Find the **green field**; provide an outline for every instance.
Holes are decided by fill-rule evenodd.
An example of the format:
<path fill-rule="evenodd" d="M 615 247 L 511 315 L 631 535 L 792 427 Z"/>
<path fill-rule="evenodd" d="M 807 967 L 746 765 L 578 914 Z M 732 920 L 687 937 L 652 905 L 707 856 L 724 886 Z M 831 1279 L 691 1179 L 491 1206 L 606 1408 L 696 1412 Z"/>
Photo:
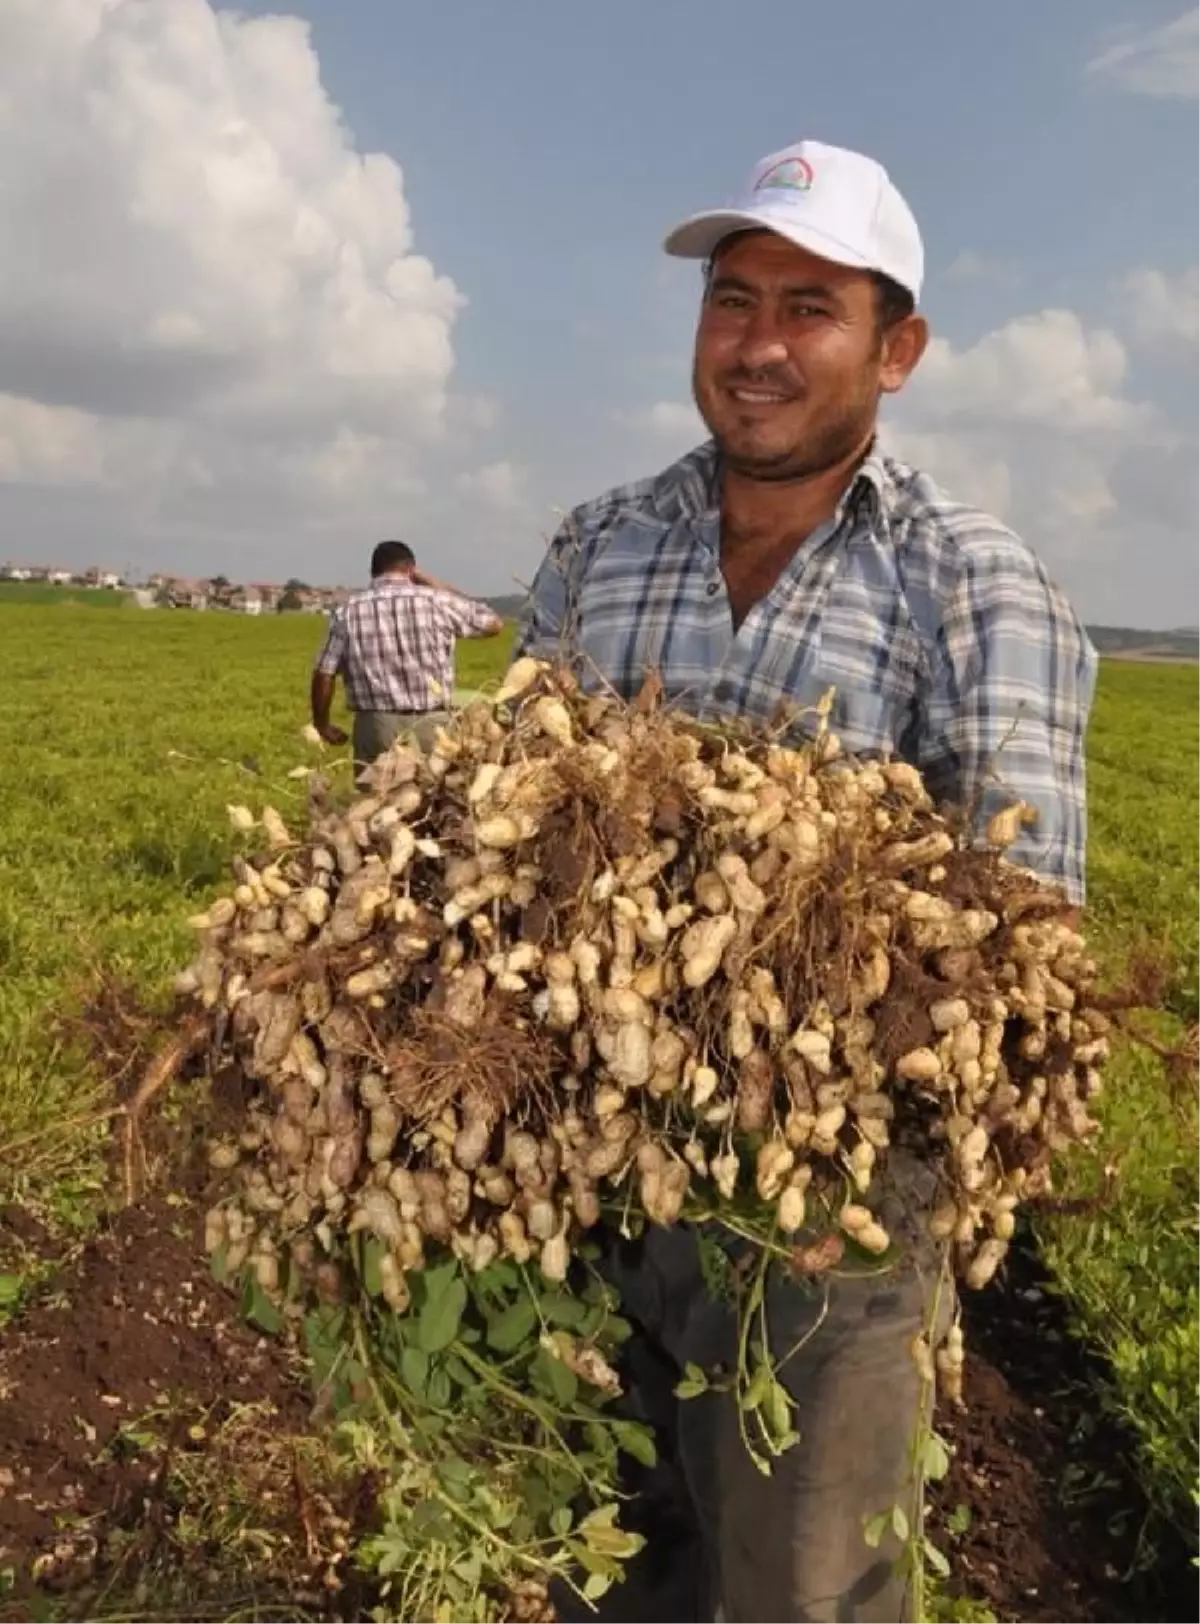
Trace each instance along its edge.
<path fill-rule="evenodd" d="M 101 976 L 122 982 L 150 1001 L 163 1000 L 191 941 L 184 919 L 222 884 L 232 849 L 225 809 L 228 802 L 273 803 L 294 820 L 303 816 L 304 785 L 287 772 L 318 757 L 303 739 L 309 670 L 323 624 L 308 616 L 257 618 L 43 605 L 0 599 L 0 639 L 9 672 L 0 726 L 0 1196 L 35 1210 L 59 1233 L 90 1225 L 109 1188 L 106 1125 L 90 1119 L 111 1102 L 111 1083 L 72 1039 L 62 1017 L 85 1004 Z M 1185 1525 L 1196 1483 L 1196 1126 L 1193 1088 L 1170 1090 L 1158 1059 L 1125 1053 L 1112 1069 L 1103 1154 L 1072 1177 L 1086 1191 L 1106 1157 L 1121 1170 L 1116 1201 L 1095 1215 L 1044 1222 L 1043 1249 L 1082 1329 L 1110 1360 L 1114 1383 L 1106 1396 L 1139 1434 L 1147 1489 L 1162 1511 Z M 1154 1031 L 1163 1042 L 1177 1042 L 1197 1014 L 1197 679 L 1190 667 L 1104 664 L 1091 737 L 1091 931 L 1114 980 L 1141 945 L 1168 956 L 1171 967 Z M 468 688 L 488 680 L 508 653 L 506 640 L 462 647 L 459 677 Z"/>

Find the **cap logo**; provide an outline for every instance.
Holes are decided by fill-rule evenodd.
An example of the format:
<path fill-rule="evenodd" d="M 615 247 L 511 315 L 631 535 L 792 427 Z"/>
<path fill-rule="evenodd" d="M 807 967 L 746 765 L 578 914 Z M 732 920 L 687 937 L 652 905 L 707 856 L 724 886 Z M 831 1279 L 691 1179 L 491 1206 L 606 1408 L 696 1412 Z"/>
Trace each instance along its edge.
<path fill-rule="evenodd" d="M 813 185 L 814 173 L 811 164 L 803 157 L 789 157 L 779 161 L 768 168 L 756 183 L 755 190 L 781 189 L 802 192 L 808 192 Z"/>

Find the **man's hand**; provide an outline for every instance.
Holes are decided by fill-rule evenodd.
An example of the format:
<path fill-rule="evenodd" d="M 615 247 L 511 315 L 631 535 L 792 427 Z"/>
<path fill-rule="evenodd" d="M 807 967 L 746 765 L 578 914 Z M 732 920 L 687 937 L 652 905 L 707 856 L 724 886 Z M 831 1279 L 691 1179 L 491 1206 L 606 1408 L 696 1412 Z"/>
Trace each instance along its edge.
<path fill-rule="evenodd" d="M 330 721 L 330 715 L 334 694 L 336 678 L 318 669 L 314 671 L 311 679 L 310 702 L 312 725 L 325 743 L 335 747 L 346 744 L 349 736 L 345 730 Z"/>

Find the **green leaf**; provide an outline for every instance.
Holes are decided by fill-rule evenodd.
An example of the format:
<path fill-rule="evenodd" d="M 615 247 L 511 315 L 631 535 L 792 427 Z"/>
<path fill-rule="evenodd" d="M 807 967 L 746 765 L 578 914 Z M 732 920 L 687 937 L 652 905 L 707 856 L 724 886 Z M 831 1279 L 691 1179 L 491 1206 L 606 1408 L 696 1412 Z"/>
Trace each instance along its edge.
<path fill-rule="evenodd" d="M 530 1365 L 530 1375 L 536 1384 L 562 1407 L 566 1408 L 573 1404 L 578 1394 L 578 1381 L 575 1375 L 560 1361 L 544 1349 L 540 1349 Z"/>
<path fill-rule="evenodd" d="M 455 1340 L 467 1301 L 467 1288 L 463 1280 L 456 1275 L 447 1279 L 441 1290 L 429 1294 L 419 1316 L 416 1331 L 416 1343 L 428 1353 L 438 1352 L 447 1347 Z"/>
<path fill-rule="evenodd" d="M 560 1537 L 565 1537 L 570 1531 L 573 1524 L 573 1515 L 569 1506 L 563 1505 L 555 1509 L 550 1518 L 550 1526 L 553 1533 Z"/>
<path fill-rule="evenodd" d="M 243 1316 L 267 1335 L 276 1335 L 282 1328 L 284 1322 L 280 1312 L 265 1294 L 253 1276 L 247 1275 L 243 1293 Z"/>
<path fill-rule="evenodd" d="M 757 1409 L 766 1399 L 771 1389 L 773 1382 L 770 1366 L 764 1362 L 757 1367 L 746 1391 L 740 1402 L 743 1409 L 749 1411 Z"/>
<path fill-rule="evenodd" d="M 617 1506 L 610 1503 L 594 1510 L 581 1520 L 576 1531 L 578 1537 L 582 1539 L 587 1550 L 593 1557 L 616 1560 L 626 1560 L 636 1554 L 645 1544 L 643 1536 L 621 1529 L 616 1523 Z"/>
<path fill-rule="evenodd" d="M 708 1390 L 709 1384 L 707 1373 L 698 1365 L 690 1361 L 685 1364 L 685 1375 L 676 1386 L 674 1390 L 676 1396 L 681 1399 L 688 1399 L 696 1397 Z"/>
<path fill-rule="evenodd" d="M 949 1532 L 955 1536 L 961 1536 L 967 1532 L 971 1525 L 972 1517 L 971 1508 L 965 1503 L 959 1502 L 947 1519 L 946 1525 Z"/>
<path fill-rule="evenodd" d="M 473 1371 L 456 1355 L 451 1353 L 446 1356 L 442 1367 L 452 1382 L 458 1387 L 468 1393 L 478 1388 L 478 1379 Z"/>
<path fill-rule="evenodd" d="M 789 1398 L 784 1388 L 777 1381 L 771 1380 L 763 1406 L 764 1416 L 770 1431 L 777 1443 L 791 1432 L 792 1408 Z"/>
<path fill-rule="evenodd" d="M 925 1478 L 930 1481 L 939 1481 L 945 1477 L 951 1464 L 949 1454 L 942 1440 L 936 1433 L 930 1432 L 927 1436 L 923 1453 L 922 1465 Z"/>
<path fill-rule="evenodd" d="M 891 1514 L 886 1512 L 870 1518 L 864 1524 L 864 1539 L 869 1548 L 874 1549 L 878 1548 L 891 1520 Z"/>
<path fill-rule="evenodd" d="M 589 1601 L 595 1601 L 603 1597 L 611 1586 L 612 1581 L 609 1575 L 599 1572 L 595 1572 L 588 1575 L 583 1586 L 583 1594 Z"/>
<path fill-rule="evenodd" d="M 932 1571 L 940 1578 L 947 1578 L 951 1572 L 949 1560 L 929 1539 L 925 1537 L 922 1546 L 925 1561 Z"/>
<path fill-rule="evenodd" d="M 587 1305 L 563 1290 L 559 1289 L 546 1292 L 539 1297 L 539 1305 L 542 1315 L 549 1324 L 568 1330 L 580 1329 L 588 1313 Z"/>
<path fill-rule="evenodd" d="M 470 1465 L 458 1455 L 450 1455 L 438 1462 L 437 1474 L 447 1489 L 460 1496 L 468 1491 L 474 1474 Z"/>
<path fill-rule="evenodd" d="M 431 1370 L 426 1389 L 427 1400 L 434 1409 L 445 1409 L 450 1405 L 453 1395 L 453 1388 L 445 1369 L 439 1365 Z"/>
<path fill-rule="evenodd" d="M 619 1446 L 637 1461 L 648 1468 L 653 1468 L 657 1461 L 657 1450 L 651 1428 L 640 1424 L 628 1421 L 617 1423 L 614 1429 Z"/>
<path fill-rule="evenodd" d="M 24 1280 L 22 1276 L 15 1274 L 0 1274 L 0 1309 L 6 1309 L 15 1305 L 21 1297 L 24 1287 Z"/>
<path fill-rule="evenodd" d="M 421 1347 L 409 1346 L 402 1351 L 400 1363 L 400 1374 L 405 1385 L 414 1397 L 425 1399 L 429 1370 L 429 1356 Z"/>
<path fill-rule="evenodd" d="M 909 1524 L 907 1516 L 902 1507 L 898 1504 L 892 1507 L 890 1519 L 892 1529 L 897 1539 L 902 1542 L 906 1541 L 909 1536 Z"/>
<path fill-rule="evenodd" d="M 536 1338 L 539 1322 L 536 1308 L 529 1298 L 525 1297 L 514 1303 L 492 1321 L 488 1328 L 487 1339 L 490 1346 L 498 1352 L 507 1353 L 515 1351 L 521 1344 Z"/>

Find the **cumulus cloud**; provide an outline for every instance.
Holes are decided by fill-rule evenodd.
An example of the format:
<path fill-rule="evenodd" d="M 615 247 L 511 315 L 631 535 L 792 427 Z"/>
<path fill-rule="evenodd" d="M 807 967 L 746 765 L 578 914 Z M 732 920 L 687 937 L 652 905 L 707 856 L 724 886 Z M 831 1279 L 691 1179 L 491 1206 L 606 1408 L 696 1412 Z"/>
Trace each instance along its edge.
<path fill-rule="evenodd" d="M 897 454 L 927 471 L 955 495 L 1003 518 L 1025 535 L 1091 618 L 1162 621 L 1162 607 L 1178 591 L 1195 598 L 1195 433 L 1169 421 L 1158 407 L 1130 396 L 1126 385 L 1126 348 L 1113 331 L 1089 329 L 1073 311 L 1046 310 L 1017 317 L 963 349 L 935 339 L 909 386 L 890 408 L 883 438 Z"/>
<path fill-rule="evenodd" d="M 1156 417 L 1153 406 L 1128 400 L 1120 392 L 1126 369 L 1126 354 L 1120 339 L 1109 330 L 1087 331 L 1077 314 L 1069 310 L 1051 309 L 1013 319 L 966 350 L 956 352 L 944 338 L 934 338 L 910 387 L 908 399 L 921 413 L 966 418 L 981 423 L 1005 421 L 1062 431 L 1097 430 L 1144 436 L 1153 429 Z"/>
<path fill-rule="evenodd" d="M 617 414 L 617 422 L 643 445 L 647 454 L 662 460 L 682 455 L 708 439 L 708 431 L 693 403 L 663 398 L 650 405 Z"/>
<path fill-rule="evenodd" d="M 1107 87 L 1131 93 L 1164 98 L 1193 98 L 1197 97 L 1200 56 L 1200 10 L 1189 10 L 1169 22 L 1149 28 L 1127 27 L 1108 39 L 1086 63 L 1085 74 Z"/>
<path fill-rule="evenodd" d="M 206 0 L 6 0 L 0 11 L 0 346 L 0 498 L 22 516 L 36 511 L 54 535 L 53 488 L 94 485 L 128 506 L 123 548 L 161 547 L 170 534 L 207 536 L 209 546 L 241 546 L 249 532 L 284 572 L 298 531 L 365 521 L 421 496 L 445 429 L 454 359 L 452 332 L 463 294 L 417 250 L 401 168 L 388 156 L 361 153 L 324 89 L 306 24 L 288 15 L 251 18 L 216 11 Z"/>
<path fill-rule="evenodd" d="M 1195 363 L 1195 348 L 1200 337 L 1200 271 L 1195 266 L 1173 275 L 1151 267 L 1140 268 L 1121 278 L 1116 288 L 1122 313 L 1135 340 L 1150 349 Z"/>

